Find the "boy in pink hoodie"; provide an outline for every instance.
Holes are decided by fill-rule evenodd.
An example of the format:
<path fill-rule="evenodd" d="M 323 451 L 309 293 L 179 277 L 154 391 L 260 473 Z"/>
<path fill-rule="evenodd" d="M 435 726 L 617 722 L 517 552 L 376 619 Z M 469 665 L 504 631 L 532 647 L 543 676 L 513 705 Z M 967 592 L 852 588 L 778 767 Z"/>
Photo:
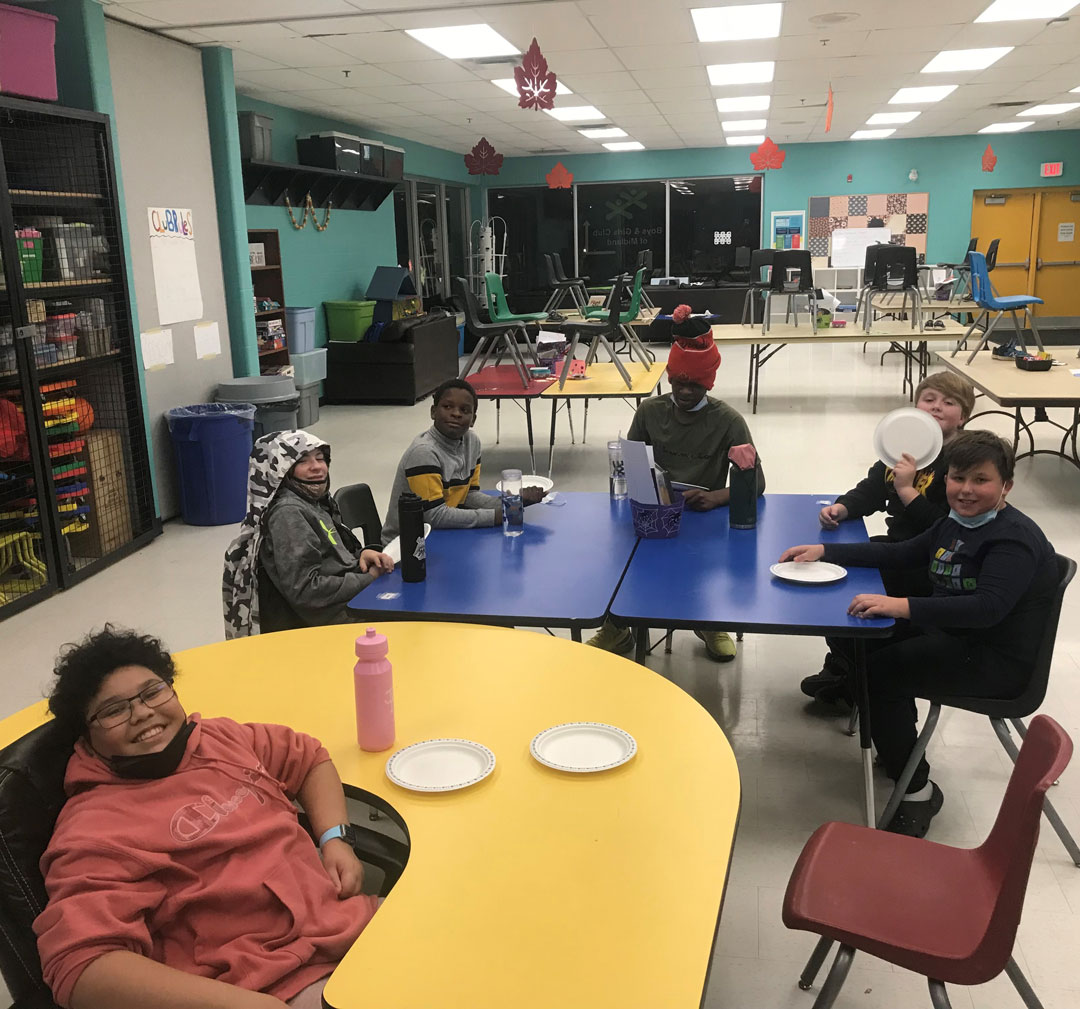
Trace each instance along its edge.
<path fill-rule="evenodd" d="M 363 867 L 342 835 L 347 819 L 342 784 L 326 750 L 312 737 L 278 725 L 250 724 L 186 714 L 172 686 L 176 672 L 171 657 L 156 639 L 107 627 L 60 656 L 49 708 L 77 741 L 65 776 L 66 801 L 41 864 L 50 902 L 34 923 L 44 975 L 59 1005 L 76 1009 L 143 1009 L 151 992 L 156 1009 L 278 1009 L 294 997 L 311 998 L 372 917 L 377 898 L 360 894 Z M 307 812 L 322 852 L 298 823 L 293 796 Z"/>

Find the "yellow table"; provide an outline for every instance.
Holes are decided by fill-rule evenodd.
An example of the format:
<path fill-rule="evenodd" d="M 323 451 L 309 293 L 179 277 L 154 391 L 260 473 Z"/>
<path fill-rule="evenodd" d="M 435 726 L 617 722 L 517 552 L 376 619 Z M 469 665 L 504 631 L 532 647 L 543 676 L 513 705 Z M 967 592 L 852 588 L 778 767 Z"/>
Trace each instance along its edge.
<path fill-rule="evenodd" d="M 459 736 L 482 742 L 497 754 L 494 774 L 470 789 L 446 794 L 417 794 L 395 787 L 383 774 L 388 753 L 366 754 L 356 746 L 352 693 L 354 626 L 307 629 L 250 638 L 179 652 L 177 690 L 188 710 L 246 720 L 281 722 L 315 735 L 325 744 L 350 792 L 391 805 L 407 825 L 411 847 L 408 867 L 386 901 L 329 981 L 323 998 L 334 1009 L 549 1009 L 566 1005 L 625 1009 L 697 1009 L 703 997 L 739 808 L 740 785 L 733 753 L 716 721 L 681 689 L 646 668 L 603 651 L 537 633 L 451 624 L 386 624 L 395 676 L 398 747 L 432 737 Z M 611 772 L 580 776 L 552 771 L 529 757 L 529 742 L 537 732 L 557 723 L 580 720 L 609 721 L 633 734 L 640 750 L 629 763 Z M 12 741 L 45 719 L 41 703 L 0 722 L 0 745 Z"/>
<path fill-rule="evenodd" d="M 642 400 L 656 391 L 665 373 L 665 366 L 660 362 L 655 362 L 649 370 L 639 363 L 629 362 L 624 366 L 631 380 L 629 388 L 613 362 L 596 362 L 587 367 L 585 379 L 568 379 L 563 388 L 556 381 L 542 392 L 540 399 L 551 399 L 551 427 L 550 432 L 548 477 L 552 473 L 557 411 L 561 408 L 558 401 L 563 401 L 566 407 L 570 424 L 572 444 L 574 440 L 570 400 L 584 399 L 583 445 L 586 441 L 589 400 L 616 398 L 625 400 L 634 399 L 635 407 L 640 406 Z"/>

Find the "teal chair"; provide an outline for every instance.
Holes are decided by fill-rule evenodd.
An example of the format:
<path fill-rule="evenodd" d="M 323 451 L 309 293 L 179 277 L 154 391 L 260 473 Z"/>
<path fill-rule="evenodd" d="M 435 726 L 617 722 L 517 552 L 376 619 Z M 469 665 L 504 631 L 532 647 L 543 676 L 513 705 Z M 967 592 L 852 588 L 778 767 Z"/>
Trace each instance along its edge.
<path fill-rule="evenodd" d="M 642 287 L 645 268 L 641 267 L 635 274 L 629 307 L 627 311 L 620 313 L 619 322 L 620 327 L 636 321 L 639 315 L 642 297 Z M 605 306 L 585 307 L 584 314 L 585 318 L 605 318 L 610 310 Z"/>
<path fill-rule="evenodd" d="M 537 322 L 545 320 L 547 316 L 546 312 L 532 313 L 514 313 L 510 311 L 500 276 L 490 272 L 485 274 L 485 284 L 488 309 L 490 318 L 493 323 L 526 322 Z"/>

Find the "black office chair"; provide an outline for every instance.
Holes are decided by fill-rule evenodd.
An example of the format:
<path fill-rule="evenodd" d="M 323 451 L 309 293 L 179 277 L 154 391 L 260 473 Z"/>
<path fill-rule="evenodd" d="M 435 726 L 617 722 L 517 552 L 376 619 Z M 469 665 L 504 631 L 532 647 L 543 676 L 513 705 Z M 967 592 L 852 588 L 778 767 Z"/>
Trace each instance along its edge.
<path fill-rule="evenodd" d="M 74 742 L 51 720 L 0 750 L 0 953 L 0 972 L 17 1009 L 57 1009 L 43 980 L 32 923 L 45 907 L 47 896 L 39 865 L 66 797 L 62 784 Z M 385 895 L 400 876 L 408 860 L 408 846 L 384 834 L 356 825 L 359 842 L 356 849 L 359 859 L 384 871 L 381 893 Z"/>
<path fill-rule="evenodd" d="M 810 250 L 779 250 L 775 252 L 769 286 L 766 291 L 763 313 L 762 329 L 763 335 L 771 326 L 770 312 L 771 300 L 774 296 L 787 298 L 785 323 L 794 315 L 794 324 L 798 326 L 797 298 L 807 297 L 811 329 L 816 323 L 816 295 L 813 280 Z M 789 271 L 798 271 L 798 278 L 789 279 Z"/>
<path fill-rule="evenodd" d="M 948 696 L 928 697 L 930 708 L 914 748 L 878 823 L 879 828 L 892 819 L 925 752 L 938 720 L 943 705 L 987 716 L 1000 742 L 1015 764 L 1019 752 L 1006 723 L 1010 723 L 1022 741 L 1027 730 L 1023 718 L 1036 712 L 1045 698 L 1064 593 L 1078 570 L 1076 562 L 1062 555 L 1056 555 L 1058 585 L 1047 610 L 1042 642 L 1026 688 L 1017 698 L 997 699 Z M 1075 864 L 1080 866 L 1080 849 L 1048 799 L 1044 805 L 1044 813 Z"/>
<path fill-rule="evenodd" d="M 370 488 L 365 482 L 340 487 L 334 495 L 334 499 L 340 511 L 343 524 L 351 530 L 361 529 L 363 533 L 363 543 L 365 547 L 382 544 L 382 523 Z"/>
<path fill-rule="evenodd" d="M 751 326 L 756 325 L 754 306 L 763 294 L 768 291 L 771 281 L 771 276 L 762 280 L 762 271 L 772 267 L 777 250 L 769 248 L 762 248 L 751 251 L 749 262 L 749 285 L 744 299 L 741 323 L 745 325 L 749 313 Z"/>
<path fill-rule="evenodd" d="M 538 364 L 536 350 L 531 341 L 526 326 L 521 321 L 503 322 L 481 322 L 479 303 L 463 277 L 455 277 L 452 282 L 453 290 L 463 307 L 467 329 L 477 340 L 476 346 L 463 368 L 459 377 L 464 379 L 474 371 L 474 367 L 479 361 L 478 371 L 483 369 L 497 347 L 496 365 L 501 360 L 503 353 L 507 353 L 517 370 L 524 390 L 528 388 L 530 379 L 525 361 L 518 343 L 519 336 L 523 337 L 533 362 Z"/>

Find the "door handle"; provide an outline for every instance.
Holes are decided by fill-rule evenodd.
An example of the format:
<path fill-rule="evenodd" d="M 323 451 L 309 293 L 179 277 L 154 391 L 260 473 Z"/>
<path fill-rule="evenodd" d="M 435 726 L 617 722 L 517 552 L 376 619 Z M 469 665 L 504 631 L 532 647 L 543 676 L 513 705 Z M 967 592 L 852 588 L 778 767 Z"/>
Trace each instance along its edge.
<path fill-rule="evenodd" d="M 1075 260 L 1067 261 L 1046 261 L 1041 259 L 1037 259 L 1037 270 L 1043 267 L 1066 266 L 1075 266 L 1080 265 L 1080 261 Z"/>
<path fill-rule="evenodd" d="M 999 262 L 996 264 L 996 268 L 1009 268 L 1007 267 L 1029 269 L 1030 265 L 1030 258 L 1022 262 Z"/>

